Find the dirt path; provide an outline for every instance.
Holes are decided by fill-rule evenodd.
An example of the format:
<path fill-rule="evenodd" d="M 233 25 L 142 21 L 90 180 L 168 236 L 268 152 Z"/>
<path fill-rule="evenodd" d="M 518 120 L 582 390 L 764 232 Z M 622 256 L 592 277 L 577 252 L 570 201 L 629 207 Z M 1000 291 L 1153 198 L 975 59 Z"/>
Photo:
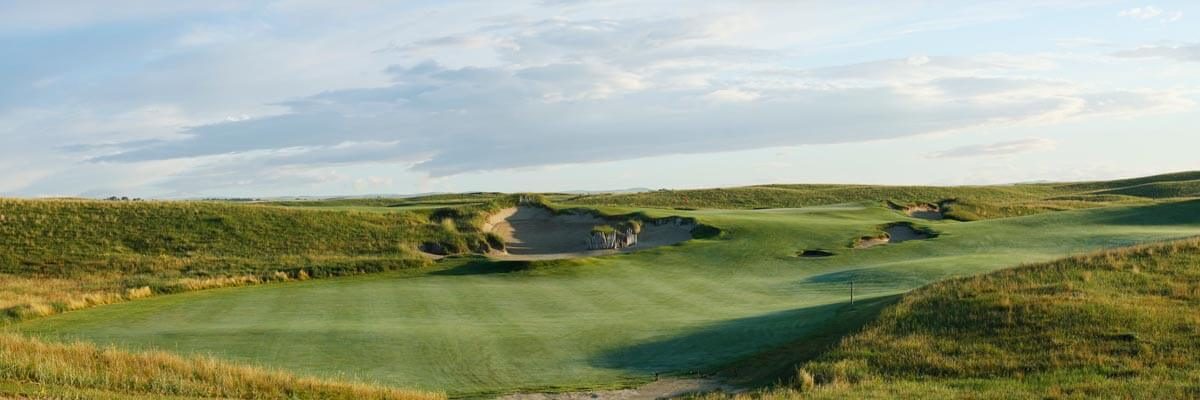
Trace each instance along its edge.
<path fill-rule="evenodd" d="M 630 389 L 595 391 L 554 393 L 525 393 L 515 394 L 499 397 L 503 400 L 592 400 L 596 399 L 605 400 L 651 400 L 678 397 L 689 394 L 709 392 L 719 390 L 731 392 L 735 389 L 712 380 L 698 379 L 661 379 L 636 388 Z"/>

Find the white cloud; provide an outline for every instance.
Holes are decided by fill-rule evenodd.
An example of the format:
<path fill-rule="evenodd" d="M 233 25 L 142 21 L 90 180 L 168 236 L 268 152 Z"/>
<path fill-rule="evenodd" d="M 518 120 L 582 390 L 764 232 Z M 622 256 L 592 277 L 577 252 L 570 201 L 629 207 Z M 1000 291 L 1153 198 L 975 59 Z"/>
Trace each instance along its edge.
<path fill-rule="evenodd" d="M 1200 43 L 1192 43 L 1194 44 L 1171 45 L 1158 45 L 1142 46 L 1135 49 L 1120 51 L 1112 54 L 1121 58 L 1163 58 L 1187 62 L 1195 62 L 1200 61 Z"/>
<path fill-rule="evenodd" d="M 1144 7 L 1136 7 L 1123 10 L 1118 13 L 1118 16 L 1132 19 L 1140 21 L 1158 21 L 1164 23 L 1170 23 L 1180 20 L 1183 16 L 1183 12 L 1178 10 L 1174 11 L 1166 11 L 1154 6 L 1146 6 Z"/>
<path fill-rule="evenodd" d="M 245 6 L 241 2 L 222 0 L 198 2 L 164 2 L 141 0 L 113 0 L 101 2 L 79 2 L 68 5 L 52 2 L 26 2 L 20 1 L 0 2 L 0 31 L 39 31 L 58 29 L 74 28 L 96 24 L 172 17 L 193 13 L 228 12 Z"/>
<path fill-rule="evenodd" d="M 275 117 L 197 127 L 188 131 L 192 139 L 168 142 L 101 159 L 128 162 L 263 151 L 284 148 L 320 148 L 343 142 L 395 142 L 395 147 L 373 146 L 347 157 L 363 161 L 417 160 L 412 169 L 438 176 L 521 167 L 627 159 L 660 154 L 681 154 L 808 144 L 845 143 L 1013 124 L 1046 124 L 1095 116 L 1127 116 L 1191 105 L 1168 92 L 1098 91 L 1063 82 L 998 78 L 959 78 L 959 69 L 993 68 L 990 63 L 970 59 L 929 61 L 917 67 L 935 66 L 951 78 L 928 78 L 938 73 L 903 74 L 887 73 L 886 65 L 905 71 L 914 67 L 905 60 L 879 62 L 866 69 L 860 65 L 785 74 L 770 73 L 771 79 L 793 83 L 733 89 L 642 91 L 548 103 L 545 97 L 571 87 L 586 93 L 606 68 L 583 68 L 578 64 L 555 64 L 526 68 L 448 68 L 432 64 L 392 68 L 398 83 L 390 86 L 329 92 L 290 103 L 291 113 Z M 908 80 L 848 85 L 837 84 L 873 75 L 904 77 Z M 741 100 L 718 107 L 691 100 L 700 97 L 710 100 Z M 741 79 L 754 83 L 757 73 L 743 70 Z M 305 153 L 294 156 L 296 165 L 319 153 Z M 822 76 L 823 85 L 795 84 Z"/>
<path fill-rule="evenodd" d="M 985 46 L 927 46 L 924 36 L 955 35 L 976 25 L 1023 18 L 1046 8 L 993 3 L 983 5 L 797 2 L 650 3 L 626 1 L 552 1 L 560 7 L 490 2 L 436 3 L 276 1 L 261 8 L 241 4 L 170 5 L 136 0 L 68 7 L 21 3 L 0 3 L 0 38 L 7 39 L 0 80 L 0 191 L 11 193 L 66 193 L 138 190 L 182 193 L 234 187 L 307 187 L 335 183 L 345 188 L 383 184 L 379 171 L 350 175 L 343 170 L 382 164 L 399 174 L 445 177 L 477 172 L 649 157 L 808 144 L 849 143 L 973 129 L 1052 124 L 1098 117 L 1128 117 L 1189 108 L 1192 102 L 1169 87 L 1113 83 L 1118 74 L 1055 54 L 993 53 Z M 1156 57 L 1195 61 L 1195 45 L 1159 46 L 1118 53 L 1122 57 Z M 1122 16 L 1139 20 L 1176 22 L 1183 12 L 1143 7 Z M 1082 30 L 1068 37 L 1107 36 Z M 1104 57 L 1100 61 L 1114 65 L 1125 62 Z M 1014 37 L 1013 48 L 1029 45 Z"/>
<path fill-rule="evenodd" d="M 1048 139 L 1040 138 L 1028 138 L 1024 139 L 984 144 L 967 145 L 933 153 L 928 156 L 931 158 L 956 158 L 979 157 L 990 157 L 1011 155 L 1030 152 L 1051 150 L 1056 147 L 1056 142 Z"/>
<path fill-rule="evenodd" d="M 1123 10 L 1118 13 L 1119 16 L 1142 20 L 1146 20 L 1151 19 L 1163 14 L 1163 10 L 1153 6 L 1147 6 L 1145 7 L 1137 7 Z"/>
<path fill-rule="evenodd" d="M 760 94 L 756 92 L 737 89 L 720 89 L 711 92 L 705 95 L 705 98 L 711 101 L 718 102 L 746 102 L 755 100 L 759 98 Z"/>
<path fill-rule="evenodd" d="M 359 178 L 355 180 L 353 185 L 356 191 L 389 189 L 393 187 L 395 182 L 393 178 L 376 176 L 369 176 L 364 178 Z"/>

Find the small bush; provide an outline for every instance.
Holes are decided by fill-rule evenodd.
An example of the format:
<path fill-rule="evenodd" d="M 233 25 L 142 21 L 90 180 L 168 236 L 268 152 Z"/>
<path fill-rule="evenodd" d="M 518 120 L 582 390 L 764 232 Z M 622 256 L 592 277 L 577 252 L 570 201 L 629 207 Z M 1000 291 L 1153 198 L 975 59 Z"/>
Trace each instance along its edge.
<path fill-rule="evenodd" d="M 796 373 L 796 379 L 795 386 L 798 391 L 805 392 L 810 391 L 815 388 L 816 382 L 812 374 L 811 374 L 806 370 L 802 368 L 797 368 Z"/>
<path fill-rule="evenodd" d="M 458 229 L 454 219 L 448 218 L 444 218 L 440 220 L 440 225 L 443 230 L 447 232 L 456 233 L 458 232 Z"/>
<path fill-rule="evenodd" d="M 149 297 L 153 295 L 152 289 L 148 286 L 141 286 L 143 287 L 132 288 L 126 289 L 126 298 L 131 299 L 137 299 L 142 298 Z"/>

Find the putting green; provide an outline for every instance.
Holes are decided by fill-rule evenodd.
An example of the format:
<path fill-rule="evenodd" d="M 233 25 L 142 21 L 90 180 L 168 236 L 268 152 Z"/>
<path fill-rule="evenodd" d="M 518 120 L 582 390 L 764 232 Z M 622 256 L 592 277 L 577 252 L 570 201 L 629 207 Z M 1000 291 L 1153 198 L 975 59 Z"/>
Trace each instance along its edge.
<path fill-rule="evenodd" d="M 202 353 L 314 375 L 344 377 L 405 387 L 445 390 L 457 396 L 521 390 L 568 389 L 629 384 L 658 372 L 673 373 L 714 368 L 780 345 L 797 341 L 838 319 L 848 297 L 848 282 L 854 281 L 857 299 L 894 295 L 945 277 L 976 273 L 1108 247 L 1200 234 L 1200 200 L 1143 206 L 1084 210 L 970 223 L 916 220 L 880 207 L 855 205 L 799 209 L 744 211 L 673 211 L 725 229 L 725 237 L 589 260 L 573 265 L 507 273 L 498 272 L 499 265 L 480 260 L 446 260 L 435 270 L 206 291 L 159 297 L 68 313 L 15 325 L 13 329 L 51 338 L 87 340 L 138 349 L 153 348 L 188 353 Z M 859 250 L 846 248 L 852 238 L 872 233 L 877 224 L 907 220 L 942 233 L 936 238 Z M 822 248 L 838 254 L 823 258 L 798 258 L 797 251 Z"/>

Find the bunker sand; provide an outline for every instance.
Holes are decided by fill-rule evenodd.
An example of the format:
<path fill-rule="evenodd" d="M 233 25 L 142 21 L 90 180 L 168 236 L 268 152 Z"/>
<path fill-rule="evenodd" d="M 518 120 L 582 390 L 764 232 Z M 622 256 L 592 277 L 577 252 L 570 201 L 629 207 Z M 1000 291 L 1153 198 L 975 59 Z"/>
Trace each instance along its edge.
<path fill-rule="evenodd" d="M 862 249 L 874 247 L 887 244 L 904 242 L 914 240 L 924 240 L 929 239 L 933 236 L 927 233 L 921 232 L 908 225 L 895 225 L 887 227 L 884 231 L 886 236 L 877 237 L 864 240 L 855 245 L 855 248 Z"/>
<path fill-rule="evenodd" d="M 555 214 L 549 210 L 539 207 L 522 206 L 503 209 L 490 217 L 483 226 L 483 230 L 495 233 L 503 238 L 506 243 L 507 254 L 491 254 L 492 258 L 506 260 L 546 260 L 617 254 L 679 243 L 690 239 L 694 223 L 647 223 L 639 234 L 636 246 L 613 250 L 588 250 L 587 241 L 593 228 L 611 222 L 590 214 Z"/>

